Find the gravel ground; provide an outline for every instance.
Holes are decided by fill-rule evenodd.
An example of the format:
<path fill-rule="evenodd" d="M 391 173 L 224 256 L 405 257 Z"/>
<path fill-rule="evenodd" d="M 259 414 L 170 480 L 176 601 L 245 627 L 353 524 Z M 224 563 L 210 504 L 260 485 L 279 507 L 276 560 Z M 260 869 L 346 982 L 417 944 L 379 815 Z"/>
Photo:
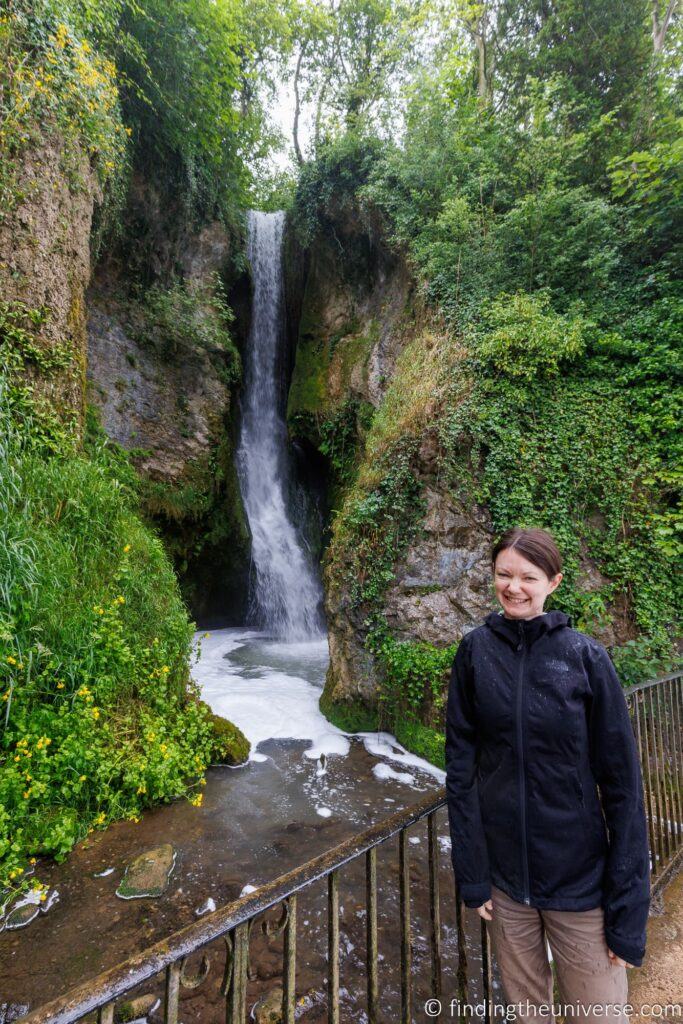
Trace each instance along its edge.
<path fill-rule="evenodd" d="M 683 1023 L 683 872 L 679 872 L 666 888 L 660 901 L 661 913 L 654 914 L 649 921 L 647 951 L 643 967 L 629 971 L 629 998 L 634 1010 L 631 1024 L 656 1024 L 657 1020 Z M 652 1012 L 640 1012 L 642 1007 L 645 1011 L 645 1003 L 652 1007 Z"/>

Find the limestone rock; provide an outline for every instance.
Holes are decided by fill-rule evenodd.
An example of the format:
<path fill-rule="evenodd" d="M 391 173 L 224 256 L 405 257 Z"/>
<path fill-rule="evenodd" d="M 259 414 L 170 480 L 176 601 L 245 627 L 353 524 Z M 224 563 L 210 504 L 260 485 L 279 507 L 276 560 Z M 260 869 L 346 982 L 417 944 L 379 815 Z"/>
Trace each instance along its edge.
<path fill-rule="evenodd" d="M 427 510 L 418 535 L 396 568 L 396 582 L 387 592 L 385 600 L 387 621 L 397 634 L 439 646 L 446 646 L 455 642 L 465 633 L 480 623 L 493 606 L 490 577 L 490 554 L 491 532 L 487 514 L 475 506 L 461 507 L 445 494 L 429 487 L 425 492 Z"/>
<path fill-rule="evenodd" d="M 176 854 L 171 844 L 165 844 L 141 854 L 128 864 L 125 874 L 116 892 L 117 896 L 124 899 L 161 896 L 166 889 L 175 863 Z"/>

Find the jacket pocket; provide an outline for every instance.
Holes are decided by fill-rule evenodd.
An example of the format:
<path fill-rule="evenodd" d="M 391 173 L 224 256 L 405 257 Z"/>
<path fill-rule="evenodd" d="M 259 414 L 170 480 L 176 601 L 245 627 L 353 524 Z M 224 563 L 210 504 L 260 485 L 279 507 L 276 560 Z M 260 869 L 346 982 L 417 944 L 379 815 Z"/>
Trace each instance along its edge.
<path fill-rule="evenodd" d="M 605 840 L 604 823 L 600 809 L 587 806 L 586 796 L 579 772 L 576 768 L 571 768 L 571 774 L 577 798 L 579 815 L 586 840 L 591 849 L 602 847 Z"/>

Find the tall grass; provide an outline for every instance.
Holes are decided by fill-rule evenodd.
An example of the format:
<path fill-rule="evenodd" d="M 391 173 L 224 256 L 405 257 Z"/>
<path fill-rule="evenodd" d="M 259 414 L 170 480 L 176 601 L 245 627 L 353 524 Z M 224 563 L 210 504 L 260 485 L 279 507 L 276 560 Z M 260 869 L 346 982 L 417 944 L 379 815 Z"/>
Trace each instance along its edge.
<path fill-rule="evenodd" d="M 57 454 L 48 454 L 33 442 L 29 423 L 17 428 L 0 391 L 0 887 L 15 888 L 24 876 L 28 858 L 44 852 L 61 857 L 90 830 L 120 816 L 135 817 L 145 805 L 186 793 L 190 776 L 199 777 L 211 757 L 211 729 L 205 711 L 195 699 L 188 676 L 192 629 L 170 564 L 159 540 L 136 514 L 136 477 L 132 468 L 91 419 L 84 451 L 67 445 Z"/>

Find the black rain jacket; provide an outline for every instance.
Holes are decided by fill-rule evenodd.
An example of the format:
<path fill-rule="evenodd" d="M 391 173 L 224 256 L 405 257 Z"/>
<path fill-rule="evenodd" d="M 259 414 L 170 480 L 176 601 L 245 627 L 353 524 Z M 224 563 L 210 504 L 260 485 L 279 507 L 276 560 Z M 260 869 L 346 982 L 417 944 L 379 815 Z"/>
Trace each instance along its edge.
<path fill-rule="evenodd" d="M 448 700 L 446 732 L 446 783 L 454 872 L 464 904 L 477 908 L 491 897 L 491 882 L 518 902 L 542 909 L 577 911 L 604 907 L 606 943 L 616 955 L 639 967 L 644 956 L 649 897 L 649 858 L 640 765 L 625 698 L 610 657 L 599 642 L 573 629 L 565 613 L 553 611 L 529 620 L 511 620 L 496 612 L 461 640 L 453 665 Z"/>

